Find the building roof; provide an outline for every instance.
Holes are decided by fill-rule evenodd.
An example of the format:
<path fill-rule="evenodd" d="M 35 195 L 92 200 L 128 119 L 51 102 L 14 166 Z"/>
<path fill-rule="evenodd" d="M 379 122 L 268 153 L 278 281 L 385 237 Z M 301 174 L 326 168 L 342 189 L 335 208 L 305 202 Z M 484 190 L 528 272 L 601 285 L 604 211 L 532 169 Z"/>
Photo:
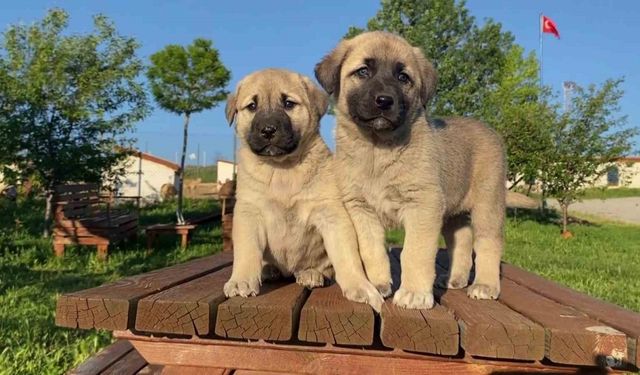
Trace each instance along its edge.
<path fill-rule="evenodd" d="M 640 162 L 640 156 L 628 156 L 624 157 L 617 158 L 616 161 L 621 162 L 629 162 L 633 163 Z"/>
<path fill-rule="evenodd" d="M 138 151 L 133 154 L 144 160 L 145 160 L 163 165 L 168 167 L 174 170 L 174 171 L 178 171 L 180 168 L 180 166 L 170 161 L 151 154 L 140 151 Z"/>

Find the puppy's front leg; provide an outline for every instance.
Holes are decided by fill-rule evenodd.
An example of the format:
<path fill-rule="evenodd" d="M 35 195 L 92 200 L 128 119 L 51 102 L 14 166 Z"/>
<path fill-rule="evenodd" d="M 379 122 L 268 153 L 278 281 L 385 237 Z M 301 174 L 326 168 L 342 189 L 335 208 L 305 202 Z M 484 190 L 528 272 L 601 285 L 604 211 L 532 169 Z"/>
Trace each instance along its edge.
<path fill-rule="evenodd" d="M 321 234 L 329 258 L 335 271 L 335 278 L 345 297 L 350 300 L 371 305 L 376 311 L 380 312 L 384 299 L 373 284 L 366 278 L 358 250 L 358 243 L 351 219 L 341 204 L 333 204 L 317 208 L 311 220 Z"/>
<path fill-rule="evenodd" d="M 266 235 L 262 221 L 262 217 L 258 211 L 247 205 L 238 202 L 234 210 L 232 237 L 234 245 L 234 258 L 232 274 L 230 279 L 224 286 L 223 290 L 227 297 L 240 296 L 245 297 L 258 295 L 260 289 L 262 268 L 263 253 L 266 246 Z"/>
<path fill-rule="evenodd" d="M 402 307 L 416 309 L 430 309 L 434 306 L 433 287 L 435 276 L 435 263 L 438 241 L 442 223 L 442 210 L 437 202 L 431 202 L 427 204 L 413 205 L 403 209 L 402 220 L 405 230 L 405 240 L 403 249 L 401 253 L 401 286 L 394 296 L 394 303 Z"/>
<path fill-rule="evenodd" d="M 385 247 L 385 232 L 382 224 L 374 211 L 363 201 L 356 199 L 352 199 L 345 202 L 345 206 L 355 229 L 361 258 L 368 278 L 385 298 L 391 294 L 391 289 L 392 281 L 389 257 L 388 253 Z"/>

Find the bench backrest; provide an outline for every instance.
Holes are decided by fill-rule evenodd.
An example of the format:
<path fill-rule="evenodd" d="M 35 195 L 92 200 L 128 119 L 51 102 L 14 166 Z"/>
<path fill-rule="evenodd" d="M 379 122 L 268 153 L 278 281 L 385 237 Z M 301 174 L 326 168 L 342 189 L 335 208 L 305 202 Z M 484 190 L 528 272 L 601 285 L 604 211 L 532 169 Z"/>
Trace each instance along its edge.
<path fill-rule="evenodd" d="M 95 211 L 98 205 L 102 202 L 100 197 L 98 184 L 71 184 L 67 185 L 60 185 L 55 188 L 53 202 L 55 206 L 55 216 L 57 220 L 63 218 L 72 219 L 84 217 L 92 215 Z"/>

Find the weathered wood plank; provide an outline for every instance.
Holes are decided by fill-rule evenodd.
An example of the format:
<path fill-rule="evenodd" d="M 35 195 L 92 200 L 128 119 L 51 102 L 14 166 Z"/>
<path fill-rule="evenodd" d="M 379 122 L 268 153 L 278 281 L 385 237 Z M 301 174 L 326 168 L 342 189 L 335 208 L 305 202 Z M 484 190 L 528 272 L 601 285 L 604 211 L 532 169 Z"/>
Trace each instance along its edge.
<path fill-rule="evenodd" d="M 468 363 L 463 359 L 419 355 L 405 352 L 366 350 L 335 347 L 323 347 L 287 345 L 285 351 L 283 346 L 268 343 L 194 339 L 189 340 L 136 337 L 127 333 L 117 332 L 117 336 L 130 338 L 134 346 L 150 363 L 183 366 L 205 366 L 286 373 L 362 375 L 417 374 L 516 374 L 533 372 L 559 374 L 577 374 L 576 367 L 543 366 L 538 363 L 476 361 L 476 363 Z M 598 373 L 603 373 L 604 369 L 596 369 Z M 581 373 L 591 373 L 589 369 Z"/>
<path fill-rule="evenodd" d="M 58 297 L 56 311 L 56 325 L 74 328 L 100 328 L 113 330 L 133 328 L 136 304 L 139 299 L 218 270 L 231 264 L 233 255 L 228 253 L 221 253 L 174 266 L 127 278 L 108 284 L 94 288 L 65 294 Z"/>
<path fill-rule="evenodd" d="M 130 351 L 123 357 L 100 373 L 100 375 L 134 375 L 144 367 L 148 364 L 143 357 L 135 350 Z"/>
<path fill-rule="evenodd" d="M 539 294 L 562 304 L 570 306 L 585 313 L 592 318 L 625 333 L 630 339 L 628 343 L 628 355 L 629 361 L 637 366 L 640 365 L 640 314 L 613 304 L 609 303 L 574 290 L 510 264 L 503 263 L 502 268 L 503 277 L 511 280 L 534 291 Z"/>
<path fill-rule="evenodd" d="M 138 331 L 145 332 L 194 335 L 206 335 L 213 331 L 218 305 L 226 299 L 223 290 L 224 283 L 230 278 L 232 267 L 228 267 L 147 297 L 139 301 L 137 309 L 135 327 Z"/>
<path fill-rule="evenodd" d="M 453 355 L 459 353 L 459 331 L 458 324 L 454 316 L 445 308 L 438 304 L 433 309 L 425 310 L 405 309 L 395 306 L 390 299 L 383 306 L 381 313 L 381 341 L 387 347 L 432 354 Z M 400 254 L 401 248 L 393 245 L 390 249 L 390 258 L 393 281 L 393 290 L 397 289 L 400 283 L 401 269 Z"/>
<path fill-rule="evenodd" d="M 545 349 L 545 336 L 543 328 L 527 318 L 496 301 L 471 299 L 466 294 L 466 289 L 443 291 L 435 288 L 435 293 L 441 304 L 453 312 L 459 323 L 461 345 L 467 353 L 473 356 L 504 359 L 539 360 L 544 357 Z M 446 275 L 448 260 L 446 253 L 441 251 L 438 255 L 437 262 L 437 270 L 439 275 Z"/>
<path fill-rule="evenodd" d="M 305 288 L 297 284 L 289 282 L 263 283 L 259 296 L 246 298 L 234 297 L 229 299 L 218 306 L 215 333 L 222 337 L 248 339 L 259 339 L 279 341 L 285 341 L 293 338 L 294 329 L 297 325 L 302 304 L 308 293 Z"/>
<path fill-rule="evenodd" d="M 375 319 L 373 309 L 368 305 L 350 301 L 343 297 L 340 287 L 336 284 L 327 287 L 313 289 L 309 297 L 302 308 L 298 333 L 298 339 L 302 341 L 349 345 L 371 345 L 373 341 Z"/>
<path fill-rule="evenodd" d="M 206 367 L 184 366 L 164 366 L 162 370 L 158 375 L 229 375 L 235 372 L 230 369 L 218 368 Z"/>
<path fill-rule="evenodd" d="M 456 355 L 459 350 L 459 332 L 458 325 L 454 317 L 447 309 L 440 305 L 436 305 L 433 309 L 421 310 L 399 308 L 390 301 L 386 301 L 381 312 L 381 341 L 387 347 L 419 352 L 444 355 Z"/>
<path fill-rule="evenodd" d="M 545 357 L 556 363 L 565 364 L 610 366 L 614 364 L 623 364 L 627 359 L 627 338 L 623 333 L 589 318 L 579 311 L 546 298 L 508 279 L 502 279 L 500 302 L 543 326 L 545 330 L 546 342 L 546 350 Z"/>
<path fill-rule="evenodd" d="M 134 349 L 128 340 L 119 340 L 108 346 L 67 373 L 69 375 L 95 375 L 99 374 L 104 370 L 122 358 L 128 353 Z"/>

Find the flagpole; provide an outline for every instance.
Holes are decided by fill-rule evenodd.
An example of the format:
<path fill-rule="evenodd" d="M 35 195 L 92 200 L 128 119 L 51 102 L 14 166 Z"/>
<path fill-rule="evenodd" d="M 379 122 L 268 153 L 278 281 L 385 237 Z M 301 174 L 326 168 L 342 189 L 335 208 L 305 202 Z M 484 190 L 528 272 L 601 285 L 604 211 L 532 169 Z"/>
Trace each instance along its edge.
<path fill-rule="evenodd" d="M 539 35 L 540 57 L 540 64 L 539 71 L 540 85 L 542 88 L 543 84 L 543 35 L 542 31 L 543 29 L 543 16 L 541 12 L 539 15 Z"/>

